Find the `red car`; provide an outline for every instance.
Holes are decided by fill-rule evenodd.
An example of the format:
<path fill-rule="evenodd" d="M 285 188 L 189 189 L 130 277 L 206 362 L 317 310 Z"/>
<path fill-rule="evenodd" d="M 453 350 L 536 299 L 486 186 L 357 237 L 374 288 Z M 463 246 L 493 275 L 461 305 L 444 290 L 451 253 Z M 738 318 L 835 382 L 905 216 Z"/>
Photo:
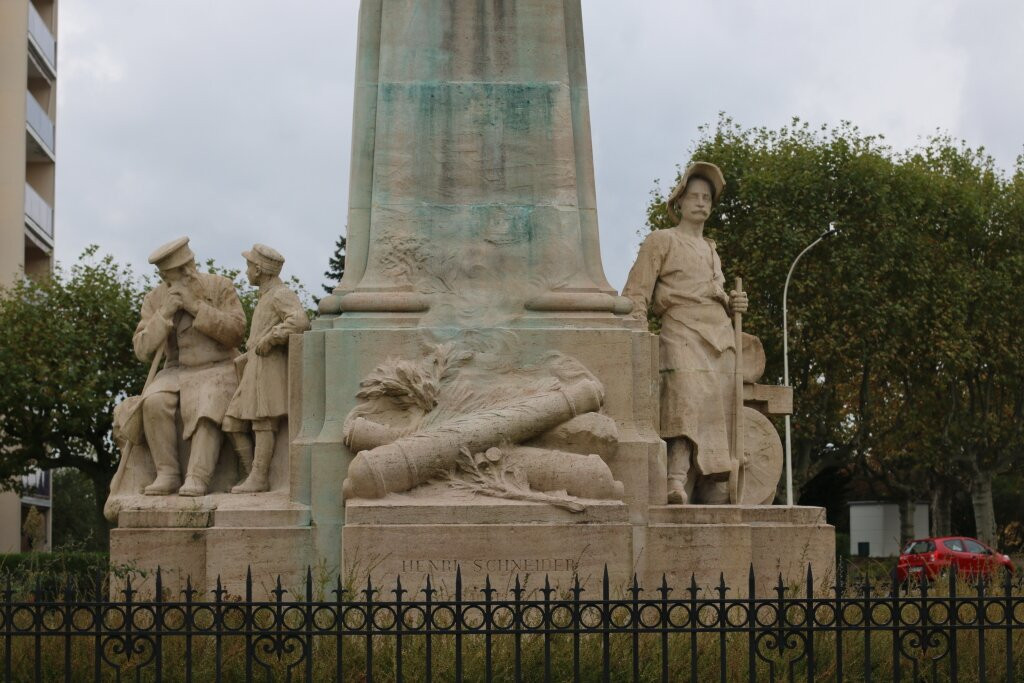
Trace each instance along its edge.
<path fill-rule="evenodd" d="M 958 575 L 968 579 L 983 576 L 987 578 L 1000 578 L 1005 570 L 1014 571 L 1014 565 L 1008 556 L 992 549 L 975 539 L 962 537 L 939 537 L 912 540 L 904 548 L 897 563 L 897 579 L 901 583 L 911 580 L 926 580 L 933 581 L 952 565 L 956 566 Z"/>

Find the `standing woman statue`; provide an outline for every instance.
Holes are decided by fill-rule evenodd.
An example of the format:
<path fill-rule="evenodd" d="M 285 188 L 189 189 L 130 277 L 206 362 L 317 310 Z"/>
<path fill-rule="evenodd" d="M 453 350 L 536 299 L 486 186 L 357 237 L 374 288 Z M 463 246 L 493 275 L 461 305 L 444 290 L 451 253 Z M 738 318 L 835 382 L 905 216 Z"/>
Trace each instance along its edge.
<path fill-rule="evenodd" d="M 720 504 L 729 502 L 728 480 L 731 467 L 730 441 L 735 408 L 735 342 L 731 314 L 747 312 L 748 302 L 745 292 L 726 293 L 721 263 L 713 241 L 704 236 L 704 225 L 726 184 L 720 168 L 708 162 L 691 163 L 667 200 L 668 216 L 679 223 L 674 228 L 655 231 L 644 240 L 622 295 L 634 301 L 633 318 L 646 320 L 649 306 L 661 320 L 660 349 L 661 395 L 660 434 L 668 446 L 668 504 Z"/>

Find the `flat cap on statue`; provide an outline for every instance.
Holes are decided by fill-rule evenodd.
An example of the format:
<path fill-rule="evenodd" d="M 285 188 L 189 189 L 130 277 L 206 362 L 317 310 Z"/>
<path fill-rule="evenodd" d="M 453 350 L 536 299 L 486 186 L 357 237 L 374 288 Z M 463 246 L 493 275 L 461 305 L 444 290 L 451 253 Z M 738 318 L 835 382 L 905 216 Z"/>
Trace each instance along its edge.
<path fill-rule="evenodd" d="M 723 173 L 717 165 L 709 162 L 698 161 L 689 165 L 684 172 L 679 182 L 667 199 L 667 207 L 669 216 L 674 222 L 679 220 L 674 205 L 679 199 L 685 189 L 687 183 L 692 177 L 697 176 L 705 179 L 712 185 L 713 193 L 712 202 L 717 203 L 720 198 L 726 184 Z"/>
<path fill-rule="evenodd" d="M 257 265 L 269 271 L 279 272 L 283 265 L 285 258 L 276 250 L 266 245 L 257 243 L 253 245 L 252 249 L 242 252 L 243 257 L 248 261 Z"/>
<path fill-rule="evenodd" d="M 150 254 L 148 262 L 155 265 L 159 270 L 166 270 L 178 267 L 194 260 L 194 254 L 189 247 L 189 237 L 181 237 L 163 245 Z"/>

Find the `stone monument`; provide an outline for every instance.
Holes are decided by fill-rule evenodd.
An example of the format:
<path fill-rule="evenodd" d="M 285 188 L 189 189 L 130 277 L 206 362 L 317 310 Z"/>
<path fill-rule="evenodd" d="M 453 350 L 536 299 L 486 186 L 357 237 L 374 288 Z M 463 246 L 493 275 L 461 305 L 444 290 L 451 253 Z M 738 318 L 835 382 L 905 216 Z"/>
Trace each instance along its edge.
<path fill-rule="evenodd" d="M 832 563 L 834 541 L 820 509 L 744 505 L 669 505 L 666 445 L 659 435 L 659 343 L 627 297 L 619 297 L 604 278 L 599 249 L 580 0 L 482 0 L 362 0 L 360 10 L 346 271 L 336 291 L 322 301 L 311 331 L 290 337 L 288 440 L 287 464 L 274 475 L 285 439 L 277 437 L 268 492 L 195 498 L 131 496 L 120 504 L 111 555 L 149 566 L 187 555 L 175 570 L 211 586 L 219 573 L 229 590 L 239 591 L 247 562 L 269 589 L 273 573 L 296 586 L 310 564 L 328 578 L 339 572 L 357 581 L 401 578 L 410 587 L 429 573 L 443 591 L 461 566 L 465 586 L 508 585 L 514 577 L 565 586 L 577 575 L 583 583 L 598 580 L 605 566 L 623 586 L 635 571 L 648 586 L 661 580 L 715 582 L 721 570 L 734 586 L 746 586 L 748 565 L 755 557 L 762 587 L 784 574 L 797 580 L 810 561 L 823 576 Z M 789 411 L 789 390 L 758 385 L 756 342 L 751 343 L 736 400 L 762 417 Z M 233 450 L 220 457 L 239 478 Z"/>

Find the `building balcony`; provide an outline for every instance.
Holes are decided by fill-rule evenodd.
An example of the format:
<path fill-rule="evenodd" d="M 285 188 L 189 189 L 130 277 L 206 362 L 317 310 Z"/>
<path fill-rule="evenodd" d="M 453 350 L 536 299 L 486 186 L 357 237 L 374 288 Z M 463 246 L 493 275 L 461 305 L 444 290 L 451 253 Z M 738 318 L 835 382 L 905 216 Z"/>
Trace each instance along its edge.
<path fill-rule="evenodd" d="M 26 92 L 26 152 L 27 160 L 31 162 L 46 161 L 55 162 L 55 129 L 54 124 L 47 113 L 30 92 Z"/>
<path fill-rule="evenodd" d="M 56 42 L 46 23 L 34 6 L 32 2 L 29 2 L 28 31 L 28 41 L 42 68 L 47 71 L 47 76 L 50 81 L 56 77 Z"/>
<path fill-rule="evenodd" d="M 54 234 L 53 229 L 53 208 L 26 182 L 25 189 L 25 204 L 24 211 L 26 227 L 30 229 L 32 236 L 52 250 Z"/>

